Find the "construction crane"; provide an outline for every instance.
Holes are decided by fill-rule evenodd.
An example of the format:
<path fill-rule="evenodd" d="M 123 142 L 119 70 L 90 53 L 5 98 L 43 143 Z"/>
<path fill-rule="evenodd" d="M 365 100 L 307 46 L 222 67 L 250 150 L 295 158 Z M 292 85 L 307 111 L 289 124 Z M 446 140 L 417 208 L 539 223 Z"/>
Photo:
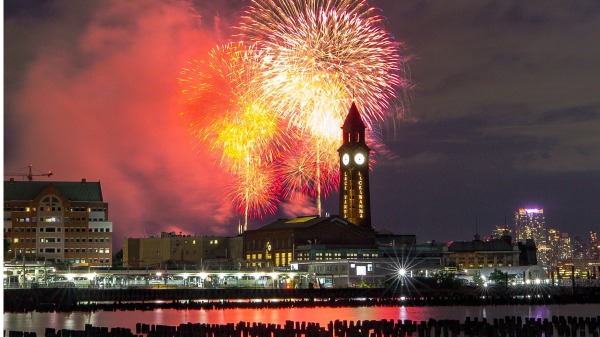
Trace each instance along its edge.
<path fill-rule="evenodd" d="M 28 169 L 27 173 L 22 171 L 27 168 L 24 168 L 18 169 L 12 172 L 5 172 L 4 175 L 5 177 L 16 176 L 27 178 L 27 180 L 32 181 L 34 176 L 45 176 L 49 177 L 53 175 L 53 171 L 49 171 L 46 173 L 33 173 L 32 165 L 28 165 Z"/>

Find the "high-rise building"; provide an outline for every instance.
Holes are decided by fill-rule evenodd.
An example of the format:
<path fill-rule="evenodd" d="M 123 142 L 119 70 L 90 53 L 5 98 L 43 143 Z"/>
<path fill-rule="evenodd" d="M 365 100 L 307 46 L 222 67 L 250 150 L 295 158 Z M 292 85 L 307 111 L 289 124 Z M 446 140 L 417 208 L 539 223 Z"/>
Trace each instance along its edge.
<path fill-rule="evenodd" d="M 547 238 L 548 258 L 549 258 L 548 262 L 548 266 L 552 268 L 558 267 L 557 266 L 560 258 L 560 254 L 561 234 L 559 230 L 553 229 L 548 229 L 547 232 L 548 233 Z"/>
<path fill-rule="evenodd" d="M 600 242 L 598 239 L 597 233 L 594 231 L 590 231 L 589 236 L 589 256 L 591 259 L 600 260 Z"/>
<path fill-rule="evenodd" d="M 529 209 L 521 208 L 515 212 L 515 232 L 517 241 L 524 242 L 528 239 L 533 240 L 537 248 L 537 260 L 539 264 L 545 267 L 550 267 L 550 249 L 547 243 L 547 235 L 545 226 L 544 209 Z"/>
<path fill-rule="evenodd" d="M 574 238 L 573 259 L 585 259 L 589 257 L 588 250 L 588 246 L 579 235 Z"/>
<path fill-rule="evenodd" d="M 573 248 L 570 237 L 569 237 L 568 233 L 564 232 L 562 233 L 561 233 L 559 249 L 559 259 L 564 260 L 573 258 Z"/>
<path fill-rule="evenodd" d="M 500 225 L 502 226 L 496 226 L 496 228 L 492 231 L 491 238 L 492 239 L 500 239 L 504 236 L 512 236 L 511 230 L 506 226 L 504 225 Z"/>
<path fill-rule="evenodd" d="M 112 262 L 112 253 L 113 232 L 112 223 L 108 218 L 108 203 L 103 200 L 100 182 L 88 182 L 84 179 L 79 182 L 19 181 L 12 180 L 4 182 L 4 238 L 9 247 L 4 260 L 17 260 L 21 261 L 44 260 L 56 263 L 62 263 L 72 266 L 87 266 L 91 267 L 110 266 Z"/>

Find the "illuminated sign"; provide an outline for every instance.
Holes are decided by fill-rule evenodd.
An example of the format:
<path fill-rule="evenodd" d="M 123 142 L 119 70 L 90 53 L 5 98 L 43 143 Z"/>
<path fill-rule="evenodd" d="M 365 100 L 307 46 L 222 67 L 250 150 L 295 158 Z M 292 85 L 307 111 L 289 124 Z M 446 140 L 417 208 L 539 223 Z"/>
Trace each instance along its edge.
<path fill-rule="evenodd" d="M 524 213 L 530 214 L 534 213 L 537 214 L 541 214 L 543 213 L 543 209 L 528 209 L 523 208 L 519 209 L 519 211 L 520 214 L 526 214 Z"/>
<path fill-rule="evenodd" d="M 361 172 L 359 170 L 358 175 L 358 215 L 360 219 L 364 218 L 364 214 L 363 193 L 363 177 Z"/>

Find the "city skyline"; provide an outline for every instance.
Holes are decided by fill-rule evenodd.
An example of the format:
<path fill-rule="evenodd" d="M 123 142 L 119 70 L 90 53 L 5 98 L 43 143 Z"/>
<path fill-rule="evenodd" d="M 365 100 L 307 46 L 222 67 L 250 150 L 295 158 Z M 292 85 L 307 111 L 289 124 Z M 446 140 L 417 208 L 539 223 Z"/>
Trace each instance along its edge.
<path fill-rule="evenodd" d="M 379 157 L 370 174 L 373 227 L 401 234 L 416 234 L 419 241 L 469 240 L 475 232 L 490 232 L 517 208 L 545 208 L 546 225 L 579 237 L 600 227 L 600 212 L 594 209 L 600 199 L 600 103 L 599 99 L 600 55 L 591 47 L 599 37 L 600 9 L 592 3 L 564 4 L 556 1 L 544 6 L 527 3 L 460 2 L 456 4 L 415 1 L 399 2 L 372 1 L 386 19 L 385 26 L 401 44 L 408 55 L 414 88 L 398 113 L 405 117 L 399 122 L 389 122 L 379 130 L 391 155 Z M 229 181 L 220 168 L 207 158 L 207 150 L 193 144 L 179 115 L 177 74 L 188 59 L 228 40 L 230 26 L 246 2 L 229 0 L 218 5 L 198 0 L 192 9 L 182 3 L 154 2 L 150 5 L 100 2 L 91 4 L 23 1 L 5 3 L 5 53 L 4 170 L 13 170 L 31 164 L 41 171 L 54 170 L 52 181 L 102 181 L 104 198 L 111 206 L 109 217 L 115 228 L 115 241 L 119 246 L 125 237 L 141 237 L 168 231 L 208 234 L 235 235 L 240 217 L 235 215 L 221 190 Z M 283 204 L 275 217 L 292 217 L 314 212 L 311 200 Z M 333 193 L 324 201 L 324 212 L 337 213 L 338 193 Z M 250 229 L 269 223 L 272 218 L 251 220 Z"/>

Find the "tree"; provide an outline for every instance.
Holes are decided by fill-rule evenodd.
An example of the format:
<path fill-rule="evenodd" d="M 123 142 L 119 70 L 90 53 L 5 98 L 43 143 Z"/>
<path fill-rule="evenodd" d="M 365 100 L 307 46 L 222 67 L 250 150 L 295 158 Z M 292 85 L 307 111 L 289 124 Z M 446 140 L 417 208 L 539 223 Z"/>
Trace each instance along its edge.
<path fill-rule="evenodd" d="M 500 286 L 506 286 L 508 283 L 508 274 L 503 272 L 502 271 L 498 269 L 494 269 L 494 270 L 490 275 L 489 279 L 497 285 Z"/>
<path fill-rule="evenodd" d="M 123 267 L 123 249 L 119 249 L 113 256 L 113 262 L 112 267 L 115 268 Z"/>
<path fill-rule="evenodd" d="M 455 288 L 459 286 L 460 282 L 456 279 L 456 275 L 452 272 L 444 270 L 440 270 L 435 276 L 436 283 L 444 287 L 451 288 Z"/>
<path fill-rule="evenodd" d="M 485 281 L 483 277 L 481 276 L 481 272 L 479 269 L 475 269 L 475 272 L 472 280 L 475 285 L 480 287 L 484 285 Z"/>
<path fill-rule="evenodd" d="M 8 252 L 10 248 L 10 240 L 6 238 L 4 238 L 4 256 L 7 256 Z"/>

